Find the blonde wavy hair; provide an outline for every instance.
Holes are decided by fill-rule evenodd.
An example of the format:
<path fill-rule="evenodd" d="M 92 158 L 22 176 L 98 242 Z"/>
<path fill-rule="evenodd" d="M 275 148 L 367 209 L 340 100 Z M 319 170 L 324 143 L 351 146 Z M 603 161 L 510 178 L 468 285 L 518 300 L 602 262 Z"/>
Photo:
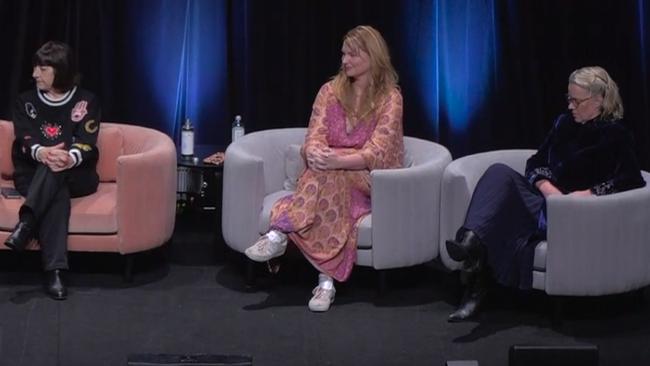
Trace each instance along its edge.
<path fill-rule="evenodd" d="M 375 28 L 365 25 L 360 25 L 349 31 L 343 38 L 343 44 L 353 50 L 363 51 L 369 55 L 370 69 L 370 81 L 367 89 L 362 98 L 359 108 L 355 114 L 354 101 L 354 93 L 352 87 L 353 79 L 347 76 L 341 66 L 337 75 L 332 77 L 333 92 L 349 116 L 355 116 L 359 121 L 374 112 L 397 85 L 398 81 L 398 76 L 391 62 L 388 47 L 383 37 Z"/>
<path fill-rule="evenodd" d="M 622 119 L 624 114 L 624 110 L 618 87 L 614 80 L 610 76 L 604 68 L 597 66 L 590 66 L 578 69 L 572 72 L 569 78 L 569 83 L 577 85 L 589 91 L 592 96 L 600 95 L 603 99 L 601 110 L 601 118 L 612 121 Z"/>

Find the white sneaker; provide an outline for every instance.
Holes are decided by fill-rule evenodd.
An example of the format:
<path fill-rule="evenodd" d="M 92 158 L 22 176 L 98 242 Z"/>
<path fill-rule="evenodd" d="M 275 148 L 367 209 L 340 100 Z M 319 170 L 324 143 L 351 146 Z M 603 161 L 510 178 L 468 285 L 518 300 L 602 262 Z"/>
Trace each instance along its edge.
<path fill-rule="evenodd" d="M 334 301 L 335 296 L 335 292 L 336 292 L 334 288 L 330 289 L 325 289 L 319 286 L 317 286 L 312 292 L 313 296 L 310 300 L 308 304 L 309 310 L 316 312 L 324 312 L 328 310 L 330 306 Z"/>
<path fill-rule="evenodd" d="M 264 262 L 276 257 L 283 255 L 285 253 L 287 245 L 287 236 L 286 234 L 276 230 L 272 230 L 261 236 L 254 245 L 245 250 L 245 255 L 252 260 L 258 262 Z"/>

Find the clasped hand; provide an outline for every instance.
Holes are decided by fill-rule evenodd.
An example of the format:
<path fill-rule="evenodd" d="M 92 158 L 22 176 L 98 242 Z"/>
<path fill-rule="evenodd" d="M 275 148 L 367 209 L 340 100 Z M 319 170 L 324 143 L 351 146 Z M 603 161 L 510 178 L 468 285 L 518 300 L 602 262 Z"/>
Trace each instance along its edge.
<path fill-rule="evenodd" d="M 46 165 L 54 172 L 59 172 L 70 168 L 73 164 L 73 160 L 70 156 L 67 150 L 64 149 L 65 143 L 60 143 L 54 146 L 44 147 L 38 150 L 38 157 L 41 162 Z"/>
<path fill-rule="evenodd" d="M 313 170 L 318 171 L 333 170 L 338 169 L 339 157 L 337 153 L 332 149 L 328 147 L 322 148 L 316 148 L 314 147 L 305 151 L 307 162 L 308 167 Z"/>

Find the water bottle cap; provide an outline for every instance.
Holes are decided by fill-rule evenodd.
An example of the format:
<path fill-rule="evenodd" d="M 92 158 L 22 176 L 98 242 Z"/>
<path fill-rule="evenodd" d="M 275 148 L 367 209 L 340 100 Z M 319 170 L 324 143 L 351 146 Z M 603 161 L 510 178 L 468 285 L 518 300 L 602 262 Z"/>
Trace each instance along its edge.
<path fill-rule="evenodd" d="M 241 115 L 236 115 L 235 118 L 235 120 L 240 121 L 242 119 Z"/>

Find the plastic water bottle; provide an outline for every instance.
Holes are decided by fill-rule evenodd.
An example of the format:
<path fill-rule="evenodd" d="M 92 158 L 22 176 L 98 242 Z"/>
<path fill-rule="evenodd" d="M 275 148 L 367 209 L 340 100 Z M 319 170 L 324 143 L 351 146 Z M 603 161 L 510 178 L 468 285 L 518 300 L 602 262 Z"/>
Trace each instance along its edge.
<path fill-rule="evenodd" d="M 237 115 L 232 125 L 232 142 L 234 142 L 245 134 L 245 130 L 244 125 L 242 122 L 242 119 L 240 115 Z"/>
<path fill-rule="evenodd" d="M 186 118 L 184 123 L 182 127 L 181 136 L 181 155 L 184 157 L 190 157 L 194 155 L 194 129 L 191 123 L 189 118 Z"/>

